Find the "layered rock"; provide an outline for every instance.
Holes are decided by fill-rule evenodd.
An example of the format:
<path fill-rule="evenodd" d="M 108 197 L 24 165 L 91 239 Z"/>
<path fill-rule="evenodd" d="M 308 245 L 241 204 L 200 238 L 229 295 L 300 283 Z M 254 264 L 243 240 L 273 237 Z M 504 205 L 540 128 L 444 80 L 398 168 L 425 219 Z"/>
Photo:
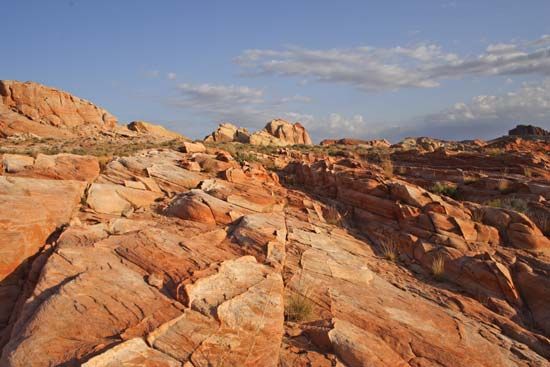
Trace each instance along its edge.
<path fill-rule="evenodd" d="M 385 139 L 367 140 L 356 139 L 350 138 L 345 138 L 336 140 L 332 139 L 326 139 L 320 142 L 320 145 L 324 146 L 331 145 L 340 145 L 361 146 L 371 148 L 389 148 L 391 145 L 391 143 Z"/>
<path fill-rule="evenodd" d="M 215 143 L 232 142 L 249 143 L 250 139 L 250 134 L 246 128 L 238 128 L 234 125 L 230 123 L 221 123 L 218 127 L 214 132 L 204 138 L 204 143 Z"/>
<path fill-rule="evenodd" d="M 550 131 L 548 131 L 542 128 L 536 126 L 530 125 L 517 125 L 516 127 L 510 130 L 509 129 L 508 135 L 513 136 L 528 136 L 549 137 L 550 135 Z"/>
<path fill-rule="evenodd" d="M 182 139 L 189 140 L 184 136 L 176 132 L 167 129 L 161 125 L 153 124 L 149 122 L 141 121 L 133 121 L 127 125 L 127 128 L 132 131 L 142 134 L 162 139 Z"/>
<path fill-rule="evenodd" d="M 294 145 L 298 144 L 303 145 L 311 145 L 312 143 L 311 139 L 305 128 L 298 122 L 293 124 L 281 119 L 276 119 L 267 123 L 264 129 L 251 135 L 250 139 L 250 143 L 254 145 L 275 145 L 279 146 Z"/>
<path fill-rule="evenodd" d="M 29 121 L 50 127 L 56 127 L 60 129 L 69 129 L 89 124 L 97 126 L 98 128 L 111 129 L 116 125 L 117 119 L 105 110 L 89 102 L 57 89 L 47 87 L 37 83 L 4 80 L 0 82 L 0 105 L 24 117 L 22 124 L 33 125 Z M 32 129 L 31 133 L 39 135 L 44 132 L 54 132 L 50 129 Z M 17 125 L 11 129 L 18 129 L 18 120 L 3 122 L 9 126 Z M 3 119 L 11 117 L 3 115 Z M 8 135 L 9 131 L 3 133 Z M 58 135 L 63 136 L 63 132 Z"/>
<path fill-rule="evenodd" d="M 93 181 L 100 175 L 100 169 L 98 161 L 96 157 L 70 154 L 62 154 L 52 155 L 38 154 L 36 158 L 22 155 L 4 154 L 2 157 L 2 162 L 3 170 L 5 175 L 14 175 L 26 177 L 55 179 L 62 180 Z"/>

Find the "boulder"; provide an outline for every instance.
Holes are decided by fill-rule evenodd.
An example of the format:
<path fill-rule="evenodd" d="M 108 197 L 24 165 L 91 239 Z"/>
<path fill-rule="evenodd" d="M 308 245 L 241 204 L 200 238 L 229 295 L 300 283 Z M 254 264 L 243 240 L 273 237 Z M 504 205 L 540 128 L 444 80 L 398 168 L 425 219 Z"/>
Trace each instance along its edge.
<path fill-rule="evenodd" d="M 198 142 L 194 143 L 190 142 L 184 142 L 182 146 L 182 152 L 187 153 L 202 153 L 206 152 L 206 148 L 202 143 Z"/>
<path fill-rule="evenodd" d="M 86 203 L 90 208 L 99 213 L 120 215 L 134 209 L 143 208 L 149 206 L 158 198 L 163 197 L 162 193 L 132 188 L 119 185 L 109 184 L 102 184 L 94 183 L 89 187 Z"/>
<path fill-rule="evenodd" d="M 251 135 L 250 139 L 250 143 L 254 145 L 275 145 L 279 146 L 294 145 L 298 144 L 303 145 L 312 145 L 311 139 L 305 128 L 298 122 L 293 124 L 281 119 L 276 119 L 267 123 L 264 129 Z"/>
<path fill-rule="evenodd" d="M 134 131 L 141 134 L 146 135 L 157 138 L 166 139 L 184 139 L 189 140 L 186 137 L 176 132 L 167 129 L 161 125 L 153 124 L 148 122 L 137 120 L 139 121 L 134 121 L 128 124 L 127 127 L 129 130 Z"/>
<path fill-rule="evenodd" d="M 204 138 L 204 143 L 214 143 L 233 142 L 248 143 L 250 139 L 250 134 L 247 129 L 243 128 L 239 128 L 234 125 L 230 123 L 221 123 L 215 131 L 209 135 Z"/>

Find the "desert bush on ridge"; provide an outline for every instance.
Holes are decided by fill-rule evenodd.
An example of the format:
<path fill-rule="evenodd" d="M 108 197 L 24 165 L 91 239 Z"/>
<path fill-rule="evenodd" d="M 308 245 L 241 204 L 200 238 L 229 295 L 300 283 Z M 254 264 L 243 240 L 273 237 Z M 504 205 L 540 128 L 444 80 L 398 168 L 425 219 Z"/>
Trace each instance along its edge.
<path fill-rule="evenodd" d="M 450 197 L 454 199 L 457 199 L 459 195 L 458 189 L 456 186 L 449 184 L 445 184 L 438 182 L 437 182 L 428 190 L 435 194 L 442 195 Z"/>

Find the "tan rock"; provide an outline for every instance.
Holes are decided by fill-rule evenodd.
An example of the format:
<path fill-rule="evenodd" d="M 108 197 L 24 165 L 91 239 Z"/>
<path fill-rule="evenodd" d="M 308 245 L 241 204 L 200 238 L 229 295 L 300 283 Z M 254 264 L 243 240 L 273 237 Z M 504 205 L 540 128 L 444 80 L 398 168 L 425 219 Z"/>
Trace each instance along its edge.
<path fill-rule="evenodd" d="M 134 121 L 127 125 L 128 129 L 142 134 L 157 138 L 172 139 L 184 139 L 189 140 L 184 136 L 176 132 L 167 129 L 161 125 L 158 125 L 143 121 Z"/>
<path fill-rule="evenodd" d="M 23 171 L 28 167 L 32 167 L 34 163 L 34 159 L 33 157 L 15 154 L 4 154 L 2 157 L 2 162 L 3 168 L 6 173 L 17 173 Z"/>
<path fill-rule="evenodd" d="M 182 146 L 182 151 L 185 153 L 202 153 L 206 152 L 206 148 L 202 143 L 198 142 L 193 143 L 191 142 L 184 142 Z"/>
<path fill-rule="evenodd" d="M 238 128 L 234 125 L 230 123 L 221 123 L 215 131 L 204 139 L 205 143 L 214 143 L 233 142 L 248 143 L 250 139 L 250 133 L 244 128 Z"/>
<path fill-rule="evenodd" d="M 299 144 L 310 145 L 312 144 L 311 138 L 303 126 L 299 123 L 292 124 L 286 121 L 279 119 L 270 121 L 261 131 L 255 133 L 250 136 L 250 143 L 254 145 L 271 145 L 282 146 Z"/>
<path fill-rule="evenodd" d="M 180 362 L 163 353 L 148 346 L 142 338 L 134 338 L 118 345 L 84 363 L 82 367 L 130 367 L 134 366 L 153 367 L 181 367 Z"/>
<path fill-rule="evenodd" d="M 37 83 L 4 80 L 0 82 L 0 97 L 2 104 L 33 121 L 43 125 L 47 125 L 62 128 L 72 128 L 87 124 L 95 125 L 101 128 L 112 129 L 116 124 L 116 118 L 104 110 L 87 101 L 74 96 L 68 93 L 41 85 Z"/>
<path fill-rule="evenodd" d="M 100 184 L 94 183 L 89 187 L 86 203 L 94 210 L 99 213 L 108 214 L 121 214 L 131 209 L 144 208 L 152 204 L 157 198 L 162 197 L 162 193 L 157 193 L 145 190 L 131 188 L 119 185 L 105 184 Z"/>

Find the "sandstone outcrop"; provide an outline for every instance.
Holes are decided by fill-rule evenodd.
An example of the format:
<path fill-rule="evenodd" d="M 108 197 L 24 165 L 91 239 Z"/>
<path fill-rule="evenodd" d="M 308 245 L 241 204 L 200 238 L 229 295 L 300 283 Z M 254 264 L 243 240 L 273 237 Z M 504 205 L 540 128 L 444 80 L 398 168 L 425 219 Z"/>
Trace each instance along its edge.
<path fill-rule="evenodd" d="M 132 131 L 142 134 L 162 139 L 182 139 L 189 140 L 184 136 L 176 132 L 167 129 L 161 125 L 153 124 L 149 122 L 141 121 L 133 121 L 127 125 L 127 128 Z"/>
<path fill-rule="evenodd" d="M 251 135 L 250 139 L 250 143 L 254 145 L 273 145 L 280 146 L 301 144 L 304 145 L 311 145 L 312 143 L 311 139 L 305 128 L 299 123 L 292 124 L 282 119 L 276 119 L 269 122 L 264 128 L 264 129 Z"/>
<path fill-rule="evenodd" d="M 361 146 L 369 148 L 389 148 L 391 145 L 391 143 L 385 139 L 367 140 L 356 139 L 350 138 L 344 138 L 336 140 L 332 139 L 326 139 L 320 142 L 320 145 L 324 146 L 335 145 L 344 145 L 357 146 Z"/>
<path fill-rule="evenodd" d="M 63 154 L 52 155 L 38 154 L 36 158 L 22 155 L 6 154 L 2 155 L 2 164 L 5 175 L 14 175 L 23 177 L 46 178 L 62 180 L 93 181 L 100 175 L 100 167 L 97 158 L 92 156 L 85 156 L 61 153 Z"/>
<path fill-rule="evenodd" d="M 270 123 L 261 134 L 272 144 L 288 146 L 272 149 L 243 144 L 234 156 L 214 145 L 167 140 L 155 148 L 143 147 L 100 158 L 70 154 L 24 154 L 32 145 L 1 155 L 0 209 L 0 367 L 81 366 L 93 367 L 138 366 L 321 366 L 545 367 L 550 357 L 550 242 L 542 220 L 549 209 L 550 189 L 545 141 L 514 138 L 489 142 L 445 142 L 423 138 L 394 147 L 339 145 L 335 155 L 334 148 L 291 146 L 308 144 L 304 128 L 279 121 Z M 119 131 L 103 131 L 82 142 L 119 141 Z M 132 132 L 123 139 L 143 139 L 142 133 Z M 2 139 L 19 148 L 19 140 Z M 490 198 L 510 201 L 487 202 Z"/>
<path fill-rule="evenodd" d="M 536 126 L 530 125 L 517 125 L 516 127 L 510 130 L 509 129 L 508 135 L 513 136 L 529 136 L 546 137 L 550 137 L 550 131 L 548 131 L 542 128 Z"/>
<path fill-rule="evenodd" d="M 234 125 L 230 123 L 221 123 L 218 127 L 213 133 L 204 138 L 204 143 L 215 143 L 232 142 L 249 143 L 250 139 L 250 134 L 247 129 L 243 128 L 238 128 Z"/>
<path fill-rule="evenodd" d="M 37 83 L 4 80 L 0 82 L 0 104 L 4 107 L 33 122 L 50 127 L 56 127 L 60 129 L 69 129 L 89 124 L 105 129 L 112 129 L 117 123 L 117 119 L 105 110 L 98 107 L 89 102 L 57 89 L 47 87 Z M 40 129 L 33 129 L 32 133 L 40 135 Z M 17 121 L 6 123 L 9 125 L 13 124 L 17 125 Z"/>

